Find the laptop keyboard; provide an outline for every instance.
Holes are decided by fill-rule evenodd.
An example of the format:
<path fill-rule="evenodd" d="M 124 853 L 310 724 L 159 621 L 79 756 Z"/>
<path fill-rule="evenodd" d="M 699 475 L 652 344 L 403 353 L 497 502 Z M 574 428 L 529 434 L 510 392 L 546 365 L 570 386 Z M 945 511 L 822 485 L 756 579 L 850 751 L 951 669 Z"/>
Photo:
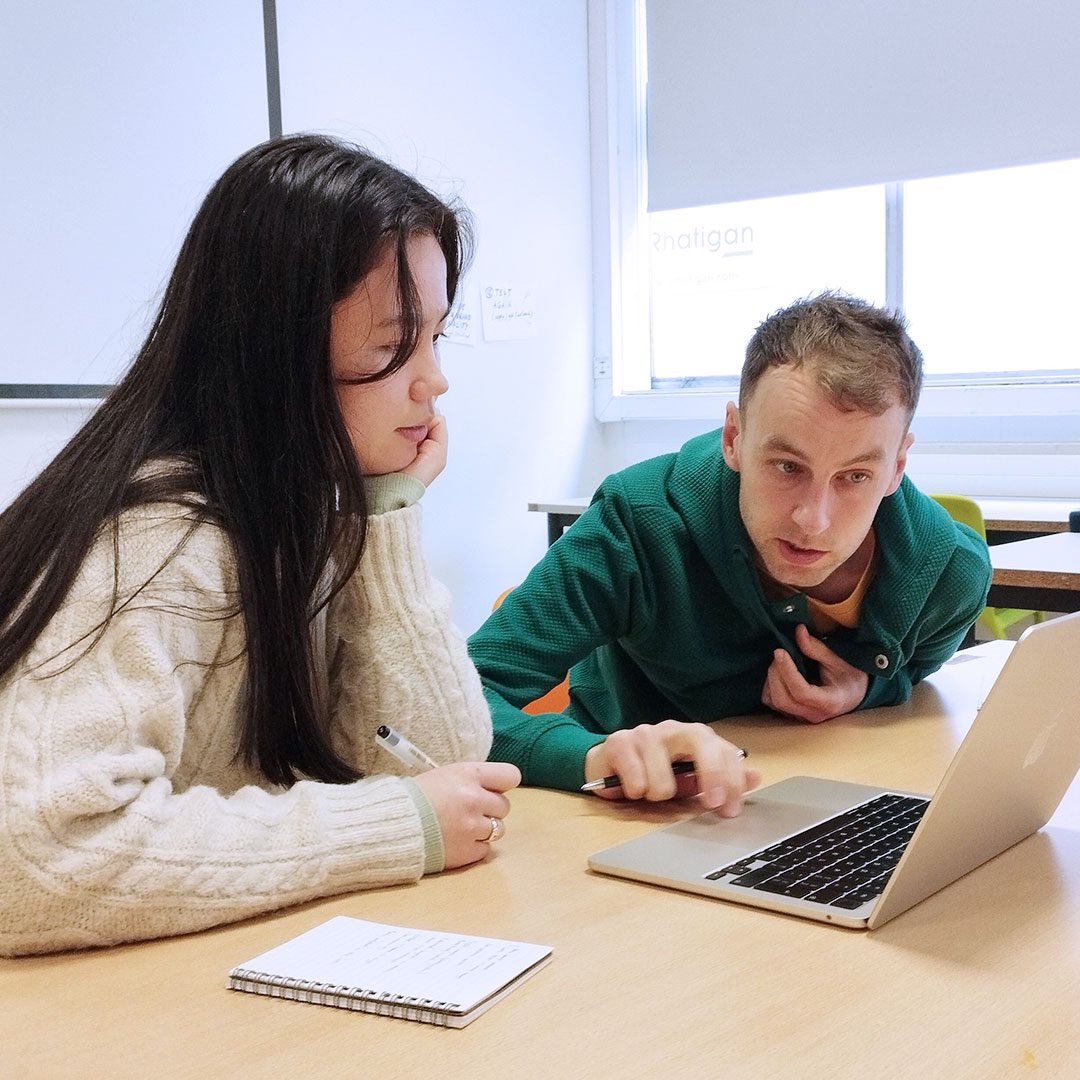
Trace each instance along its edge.
<path fill-rule="evenodd" d="M 785 896 L 802 898 L 851 911 L 880 895 L 929 803 L 927 799 L 888 793 L 879 796 L 705 876 L 707 880 L 716 880 Z"/>

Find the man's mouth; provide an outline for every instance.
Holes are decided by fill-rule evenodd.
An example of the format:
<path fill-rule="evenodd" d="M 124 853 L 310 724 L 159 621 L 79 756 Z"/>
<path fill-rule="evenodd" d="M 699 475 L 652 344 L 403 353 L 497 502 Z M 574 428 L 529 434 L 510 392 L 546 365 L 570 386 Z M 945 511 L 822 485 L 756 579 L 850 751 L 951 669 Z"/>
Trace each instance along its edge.
<path fill-rule="evenodd" d="M 822 558 L 828 553 L 824 550 L 800 546 L 783 539 L 778 539 L 777 543 L 783 558 L 789 562 L 804 565 L 810 565 Z"/>

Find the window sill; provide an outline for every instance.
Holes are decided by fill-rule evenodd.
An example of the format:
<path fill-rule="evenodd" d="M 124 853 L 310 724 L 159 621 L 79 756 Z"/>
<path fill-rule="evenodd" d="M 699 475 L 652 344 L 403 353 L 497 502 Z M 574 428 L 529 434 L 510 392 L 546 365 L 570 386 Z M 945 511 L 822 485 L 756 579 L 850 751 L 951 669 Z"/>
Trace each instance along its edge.
<path fill-rule="evenodd" d="M 931 385 L 924 387 L 914 424 L 917 429 L 927 426 L 933 429 L 933 442 L 980 442 L 1041 443 L 1075 442 L 1080 432 L 1080 383 L 1064 382 L 1034 385 L 943 386 Z M 603 423 L 637 419 L 666 420 L 705 420 L 722 418 L 725 404 L 735 395 L 725 389 L 676 390 L 649 390 L 637 392 L 614 392 L 612 379 L 608 376 L 594 379 L 595 417 Z M 949 425 L 956 424 L 955 438 L 950 438 Z"/>

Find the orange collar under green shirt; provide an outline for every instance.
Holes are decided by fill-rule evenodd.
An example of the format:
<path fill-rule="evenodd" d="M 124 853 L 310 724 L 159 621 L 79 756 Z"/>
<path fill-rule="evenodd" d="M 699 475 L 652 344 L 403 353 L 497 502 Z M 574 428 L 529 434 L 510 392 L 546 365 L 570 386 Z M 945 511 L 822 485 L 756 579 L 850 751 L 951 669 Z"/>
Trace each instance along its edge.
<path fill-rule="evenodd" d="M 848 597 L 833 603 L 827 603 L 807 596 L 807 603 L 813 625 L 814 632 L 820 636 L 840 627 L 855 628 L 858 624 L 863 600 L 877 567 L 876 535 L 871 531 L 872 546 L 869 559 L 859 580 Z"/>

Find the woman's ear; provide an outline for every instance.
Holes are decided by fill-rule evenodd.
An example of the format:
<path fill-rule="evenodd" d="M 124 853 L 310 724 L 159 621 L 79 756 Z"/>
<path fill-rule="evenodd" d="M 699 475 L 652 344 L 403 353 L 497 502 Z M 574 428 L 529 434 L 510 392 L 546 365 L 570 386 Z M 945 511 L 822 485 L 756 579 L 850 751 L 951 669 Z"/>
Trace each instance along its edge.
<path fill-rule="evenodd" d="M 741 429 L 740 424 L 741 420 L 738 408 L 735 403 L 729 401 L 726 406 L 725 421 L 722 432 L 722 450 L 725 462 L 735 471 L 739 471 L 739 452 L 738 443 Z"/>

